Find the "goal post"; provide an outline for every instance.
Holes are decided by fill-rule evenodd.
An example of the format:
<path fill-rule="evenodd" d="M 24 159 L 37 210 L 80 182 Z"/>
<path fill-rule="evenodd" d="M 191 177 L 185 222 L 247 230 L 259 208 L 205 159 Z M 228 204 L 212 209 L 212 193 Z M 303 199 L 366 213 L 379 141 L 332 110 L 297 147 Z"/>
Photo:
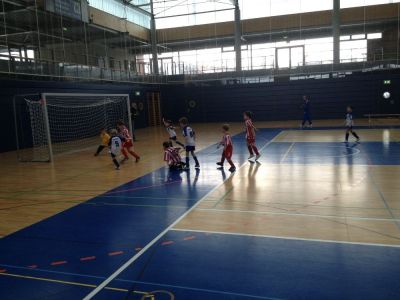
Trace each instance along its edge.
<path fill-rule="evenodd" d="M 24 128 L 25 131 L 30 129 L 30 141 L 24 148 L 19 150 L 19 159 L 22 161 L 53 161 L 55 156 L 62 154 L 87 150 L 94 151 L 94 147 L 100 143 L 99 135 L 101 127 L 107 130 L 115 128 L 118 120 L 123 120 L 130 130 L 132 130 L 130 114 L 130 100 L 128 94 L 100 94 L 78 93 L 42 93 L 39 98 L 26 95 L 22 96 L 23 101 L 19 100 L 19 105 L 26 106 L 27 115 L 15 124 L 22 123 L 19 127 Z M 16 113 L 16 119 L 20 117 Z M 20 131 L 16 134 L 21 135 Z M 29 118 L 29 122 L 25 121 Z"/>

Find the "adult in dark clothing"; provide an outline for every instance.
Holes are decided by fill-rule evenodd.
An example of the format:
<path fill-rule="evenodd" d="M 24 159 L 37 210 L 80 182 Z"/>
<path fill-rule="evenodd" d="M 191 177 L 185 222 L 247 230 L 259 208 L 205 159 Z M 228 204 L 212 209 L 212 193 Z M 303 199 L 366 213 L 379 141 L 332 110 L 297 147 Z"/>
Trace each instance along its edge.
<path fill-rule="evenodd" d="M 138 114 L 138 110 L 136 102 L 132 102 L 131 105 L 131 115 L 132 131 L 132 135 L 133 141 L 136 141 L 135 130 L 135 121 Z"/>
<path fill-rule="evenodd" d="M 303 106 L 302 104 L 303 112 L 303 119 L 301 127 L 304 128 L 306 122 L 308 121 L 309 127 L 312 127 L 312 122 L 310 114 L 310 101 L 308 97 L 304 95 L 303 98 Z"/>

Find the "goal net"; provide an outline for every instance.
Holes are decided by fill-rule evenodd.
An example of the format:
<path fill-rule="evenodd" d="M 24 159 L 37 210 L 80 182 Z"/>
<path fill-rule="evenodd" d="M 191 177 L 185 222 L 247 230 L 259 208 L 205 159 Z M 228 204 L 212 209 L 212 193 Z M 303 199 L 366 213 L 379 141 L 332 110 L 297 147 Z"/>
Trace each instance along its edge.
<path fill-rule="evenodd" d="M 99 135 L 101 127 L 107 130 L 115 128 L 118 120 L 123 120 L 131 130 L 129 96 L 127 95 L 105 94 L 68 94 L 44 93 L 40 97 L 26 96 L 22 96 L 23 100 L 19 99 L 18 104 L 14 107 L 25 106 L 25 117 L 21 117 L 17 111 L 16 118 L 20 120 L 16 122 L 16 127 L 26 131 L 30 127 L 31 134 L 16 131 L 19 140 L 21 136 L 25 137 L 23 145 L 19 143 L 19 159 L 22 161 L 52 161 L 55 156 L 65 153 L 71 153 L 93 148 L 100 143 Z M 20 124 L 22 121 L 29 124 Z"/>

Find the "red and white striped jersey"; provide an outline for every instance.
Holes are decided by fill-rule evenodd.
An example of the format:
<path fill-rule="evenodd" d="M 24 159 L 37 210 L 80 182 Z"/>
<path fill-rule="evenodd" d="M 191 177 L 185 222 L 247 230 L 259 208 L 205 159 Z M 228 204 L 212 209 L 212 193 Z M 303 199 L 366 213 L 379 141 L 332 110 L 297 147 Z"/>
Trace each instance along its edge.
<path fill-rule="evenodd" d="M 170 165 L 175 165 L 181 162 L 181 157 L 179 153 L 179 149 L 171 147 L 168 147 L 164 152 L 164 161 L 168 163 Z"/>
<path fill-rule="evenodd" d="M 246 138 L 249 139 L 255 139 L 255 134 L 254 127 L 253 123 L 251 119 L 247 119 L 245 122 L 246 130 Z"/>
<path fill-rule="evenodd" d="M 225 150 L 227 147 L 233 147 L 233 145 L 231 137 L 229 134 L 225 134 L 222 139 L 221 145 L 222 144 L 224 147 Z"/>
<path fill-rule="evenodd" d="M 126 126 L 125 127 L 124 125 L 120 131 L 120 135 L 127 140 L 131 140 L 132 138 L 128 129 Z"/>

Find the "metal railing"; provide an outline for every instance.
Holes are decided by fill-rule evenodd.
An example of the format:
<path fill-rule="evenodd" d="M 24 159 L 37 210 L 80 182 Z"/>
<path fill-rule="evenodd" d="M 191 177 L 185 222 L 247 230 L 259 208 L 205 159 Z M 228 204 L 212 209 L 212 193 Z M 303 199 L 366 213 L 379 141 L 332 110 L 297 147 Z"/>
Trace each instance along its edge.
<path fill-rule="evenodd" d="M 0 54 L 0 73 L 52 77 L 63 79 L 126 82 L 149 83 L 164 83 L 180 81 L 199 80 L 210 78 L 217 79 L 235 77 L 261 76 L 264 81 L 266 76 L 284 76 L 321 74 L 333 72 L 354 71 L 367 71 L 400 68 L 400 61 L 396 53 L 366 55 L 342 60 L 340 64 L 334 64 L 332 60 L 306 61 L 300 65 L 291 66 L 287 68 L 277 68 L 274 60 L 266 56 L 262 59 L 258 58 L 259 64 L 243 64 L 242 72 L 236 72 L 233 63 L 226 60 L 210 61 L 205 65 L 195 65 L 173 62 L 164 65 L 160 68 L 161 74 L 157 75 L 152 74 L 150 62 L 140 61 L 136 62 L 134 71 L 122 69 L 122 64 L 116 64 L 119 68 L 109 68 L 79 64 L 75 63 L 59 62 L 41 59 L 18 57 L 10 55 Z M 387 60 L 386 57 L 395 57 Z"/>

